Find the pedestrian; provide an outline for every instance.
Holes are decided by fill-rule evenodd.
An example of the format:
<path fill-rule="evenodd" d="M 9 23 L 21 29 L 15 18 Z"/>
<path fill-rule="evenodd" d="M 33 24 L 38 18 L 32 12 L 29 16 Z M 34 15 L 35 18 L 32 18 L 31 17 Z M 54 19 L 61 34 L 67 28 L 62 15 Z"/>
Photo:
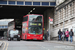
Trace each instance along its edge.
<path fill-rule="evenodd" d="M 45 32 L 45 40 L 47 40 L 47 36 Z"/>
<path fill-rule="evenodd" d="M 70 42 L 74 41 L 73 40 L 73 36 L 74 34 L 72 28 L 69 33 L 70 37 Z"/>
<path fill-rule="evenodd" d="M 61 41 L 63 38 L 63 32 L 61 30 Z"/>
<path fill-rule="evenodd" d="M 62 40 L 65 40 L 66 38 L 65 31 L 63 29 L 62 34 Z"/>
<path fill-rule="evenodd" d="M 65 33 L 66 41 L 68 41 L 69 33 L 68 29 Z"/>
<path fill-rule="evenodd" d="M 47 29 L 47 38 L 49 35 L 49 31 Z"/>
<path fill-rule="evenodd" d="M 61 29 L 59 29 L 58 34 L 58 40 L 61 40 L 61 32 L 62 34 Z"/>
<path fill-rule="evenodd" d="M 47 33 L 45 35 L 45 39 L 48 40 L 49 32 L 47 29 Z"/>

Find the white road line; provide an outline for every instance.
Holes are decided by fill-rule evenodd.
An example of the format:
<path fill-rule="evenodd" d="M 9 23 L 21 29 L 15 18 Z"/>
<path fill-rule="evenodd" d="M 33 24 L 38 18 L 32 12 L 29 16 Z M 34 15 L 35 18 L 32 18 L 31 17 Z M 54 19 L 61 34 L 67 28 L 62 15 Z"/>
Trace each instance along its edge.
<path fill-rule="evenodd" d="M 6 50 L 8 49 L 8 45 L 9 45 L 7 42 Z"/>
<path fill-rule="evenodd" d="M 6 45 L 6 43 L 7 42 L 3 41 L 5 43 L 3 49 L 4 50 Z"/>

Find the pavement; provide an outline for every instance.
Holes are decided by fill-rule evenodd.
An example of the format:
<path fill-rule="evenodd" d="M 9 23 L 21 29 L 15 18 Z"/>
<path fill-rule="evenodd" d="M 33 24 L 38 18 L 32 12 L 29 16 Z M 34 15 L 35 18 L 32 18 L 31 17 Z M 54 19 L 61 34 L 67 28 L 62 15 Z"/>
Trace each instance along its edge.
<path fill-rule="evenodd" d="M 1 40 L 0 43 L 0 48 L 2 46 L 3 42 Z"/>
<path fill-rule="evenodd" d="M 75 41 L 72 42 L 68 41 L 46 41 L 44 42 L 52 43 L 63 44 L 64 45 L 75 46 Z"/>

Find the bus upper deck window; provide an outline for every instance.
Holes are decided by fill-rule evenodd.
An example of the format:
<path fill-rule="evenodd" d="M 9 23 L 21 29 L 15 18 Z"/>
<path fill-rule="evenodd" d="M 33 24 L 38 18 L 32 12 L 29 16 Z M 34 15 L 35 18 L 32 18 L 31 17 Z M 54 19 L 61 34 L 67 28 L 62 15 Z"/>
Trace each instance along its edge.
<path fill-rule="evenodd" d="M 23 22 L 27 21 L 28 20 L 28 16 L 27 16 L 23 18 Z"/>
<path fill-rule="evenodd" d="M 38 15 L 29 15 L 29 21 L 40 22 L 42 22 L 42 16 Z"/>

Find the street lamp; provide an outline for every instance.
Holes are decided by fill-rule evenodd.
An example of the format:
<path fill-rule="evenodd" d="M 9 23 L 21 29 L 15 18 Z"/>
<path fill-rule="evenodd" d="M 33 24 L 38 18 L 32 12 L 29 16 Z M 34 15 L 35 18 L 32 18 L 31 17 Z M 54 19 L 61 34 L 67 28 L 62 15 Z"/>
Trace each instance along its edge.
<path fill-rule="evenodd" d="M 32 11 L 33 10 L 29 11 L 32 12 Z"/>
<path fill-rule="evenodd" d="M 32 10 L 27 14 L 29 14 L 34 10 L 36 9 L 34 7 L 33 10 Z"/>
<path fill-rule="evenodd" d="M 35 10 L 35 8 L 32 9 Z"/>

